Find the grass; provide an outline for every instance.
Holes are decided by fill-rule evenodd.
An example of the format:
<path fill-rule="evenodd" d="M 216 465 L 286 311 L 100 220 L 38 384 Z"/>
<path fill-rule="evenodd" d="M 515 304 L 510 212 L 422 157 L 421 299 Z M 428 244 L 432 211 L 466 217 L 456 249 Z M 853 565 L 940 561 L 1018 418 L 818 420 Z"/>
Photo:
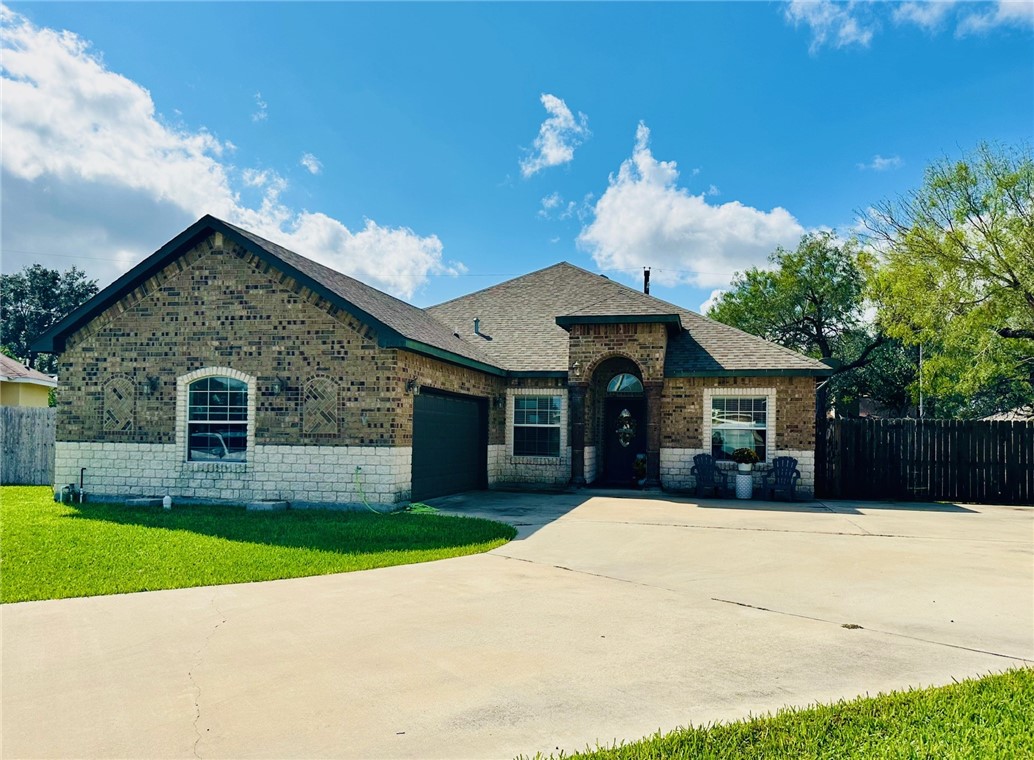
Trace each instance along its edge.
<path fill-rule="evenodd" d="M 481 519 L 422 514 L 303 510 L 273 513 L 250 513 L 241 508 L 217 506 L 175 506 L 171 511 L 104 504 L 63 505 L 53 502 L 52 491 L 45 487 L 4 487 L 0 488 L 0 602 L 51 599 L 289 578 L 361 570 L 482 553 L 507 542 L 516 534 L 512 526 Z"/>
<path fill-rule="evenodd" d="M 804 708 L 785 708 L 776 714 L 732 723 L 676 730 L 636 742 L 563 757 L 608 760 L 756 758 L 1034 758 L 1034 669 L 1018 669 L 940 687 L 917 689 Z"/>

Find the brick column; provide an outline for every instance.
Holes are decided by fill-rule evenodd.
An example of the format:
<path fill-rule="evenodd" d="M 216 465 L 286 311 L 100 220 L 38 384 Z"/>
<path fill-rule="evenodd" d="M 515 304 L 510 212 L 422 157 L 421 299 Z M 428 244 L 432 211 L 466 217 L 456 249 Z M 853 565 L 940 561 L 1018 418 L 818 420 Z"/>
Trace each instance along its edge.
<path fill-rule="evenodd" d="M 571 438 L 572 459 L 571 464 L 571 485 L 582 488 L 586 483 L 584 476 L 585 420 L 585 402 L 587 390 L 587 383 L 570 383 L 568 387 L 569 411 Z"/>
<path fill-rule="evenodd" d="M 660 469 L 661 413 L 661 400 L 664 381 L 644 382 L 647 410 L 647 480 L 645 484 L 647 488 L 656 488 L 660 486 Z"/>

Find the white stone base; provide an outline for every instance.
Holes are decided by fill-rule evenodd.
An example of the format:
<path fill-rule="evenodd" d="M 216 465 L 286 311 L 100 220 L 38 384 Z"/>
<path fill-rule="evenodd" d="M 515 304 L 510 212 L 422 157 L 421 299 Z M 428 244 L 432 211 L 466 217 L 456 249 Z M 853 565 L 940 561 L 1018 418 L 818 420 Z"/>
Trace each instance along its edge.
<path fill-rule="evenodd" d="M 597 450 L 595 446 L 586 446 L 584 449 L 584 477 L 587 484 L 593 483 L 598 478 L 598 465 Z"/>
<path fill-rule="evenodd" d="M 163 496 L 168 493 L 173 499 L 216 500 L 237 503 L 274 499 L 293 503 L 336 504 L 359 503 L 394 504 L 410 499 L 412 451 L 410 447 L 332 446 L 298 446 L 258 445 L 249 451 L 248 463 L 186 462 L 181 448 L 174 444 L 84 443 L 57 441 L 55 448 L 55 486 L 79 482 L 80 468 L 85 468 L 84 489 L 88 497 Z"/>
<path fill-rule="evenodd" d="M 693 457 L 701 453 L 711 453 L 702 449 L 662 448 L 660 452 L 660 474 L 662 487 L 672 490 L 690 490 L 696 487 L 695 477 L 689 472 L 693 466 Z M 796 458 L 801 477 L 797 484 L 797 498 L 810 498 L 814 495 L 815 473 L 815 456 L 813 451 L 797 450 L 778 450 L 771 453 L 771 457 L 788 456 Z M 764 462 L 754 466 L 753 475 L 755 488 L 761 488 L 764 481 L 763 476 L 767 467 Z M 727 482 L 730 495 L 733 488 L 736 464 L 723 462 L 719 465 L 723 470 L 728 469 Z"/>
<path fill-rule="evenodd" d="M 497 485 L 561 486 L 565 486 L 571 481 L 571 448 L 562 449 L 561 457 L 540 457 L 510 456 L 505 446 L 489 447 L 489 487 Z M 495 476 L 493 480 L 493 448 L 502 449 L 496 455 Z"/>

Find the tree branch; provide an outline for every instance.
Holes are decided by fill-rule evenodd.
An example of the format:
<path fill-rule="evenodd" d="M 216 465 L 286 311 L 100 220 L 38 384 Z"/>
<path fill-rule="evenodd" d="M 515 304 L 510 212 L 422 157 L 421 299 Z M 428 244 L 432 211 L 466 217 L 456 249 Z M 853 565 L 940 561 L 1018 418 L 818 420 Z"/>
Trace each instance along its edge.
<path fill-rule="evenodd" d="M 1015 339 L 1023 339 L 1034 340 L 1034 330 L 1026 329 L 1001 328 L 996 330 L 997 334 L 1004 338 Z"/>

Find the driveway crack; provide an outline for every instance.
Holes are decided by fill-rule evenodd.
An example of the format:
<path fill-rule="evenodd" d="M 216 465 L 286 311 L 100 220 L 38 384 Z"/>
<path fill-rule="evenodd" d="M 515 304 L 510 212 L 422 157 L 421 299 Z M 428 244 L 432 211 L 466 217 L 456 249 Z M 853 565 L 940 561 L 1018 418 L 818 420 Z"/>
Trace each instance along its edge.
<path fill-rule="evenodd" d="M 499 557 L 508 560 L 513 560 L 545 567 L 549 567 L 567 572 L 594 577 L 617 582 L 641 587 L 664 591 L 677 594 L 682 593 L 675 589 L 641 582 L 594 572 L 572 568 L 566 566 L 503 554 L 492 553 L 490 556 Z"/>
<path fill-rule="evenodd" d="M 939 641 L 881 629 L 862 626 L 854 623 L 844 623 L 819 617 L 768 608 L 743 602 L 712 597 L 711 600 L 717 602 L 775 614 L 835 625 L 848 629 L 865 630 L 884 635 L 897 637 L 919 642 L 993 656 L 1017 661 L 1029 664 L 1033 661 L 1029 658 Z"/>
<path fill-rule="evenodd" d="M 195 653 L 193 669 L 188 671 L 187 675 L 195 692 L 194 701 L 194 716 L 192 724 L 195 735 L 195 740 L 192 748 L 193 754 L 198 760 L 202 760 L 199 750 L 199 746 L 202 736 L 199 726 L 201 715 L 201 688 L 194 676 L 194 672 L 199 668 L 203 661 L 205 652 L 217 630 L 228 620 L 216 604 L 214 596 L 211 600 L 211 605 L 220 619 L 212 628 L 201 645 Z"/>

